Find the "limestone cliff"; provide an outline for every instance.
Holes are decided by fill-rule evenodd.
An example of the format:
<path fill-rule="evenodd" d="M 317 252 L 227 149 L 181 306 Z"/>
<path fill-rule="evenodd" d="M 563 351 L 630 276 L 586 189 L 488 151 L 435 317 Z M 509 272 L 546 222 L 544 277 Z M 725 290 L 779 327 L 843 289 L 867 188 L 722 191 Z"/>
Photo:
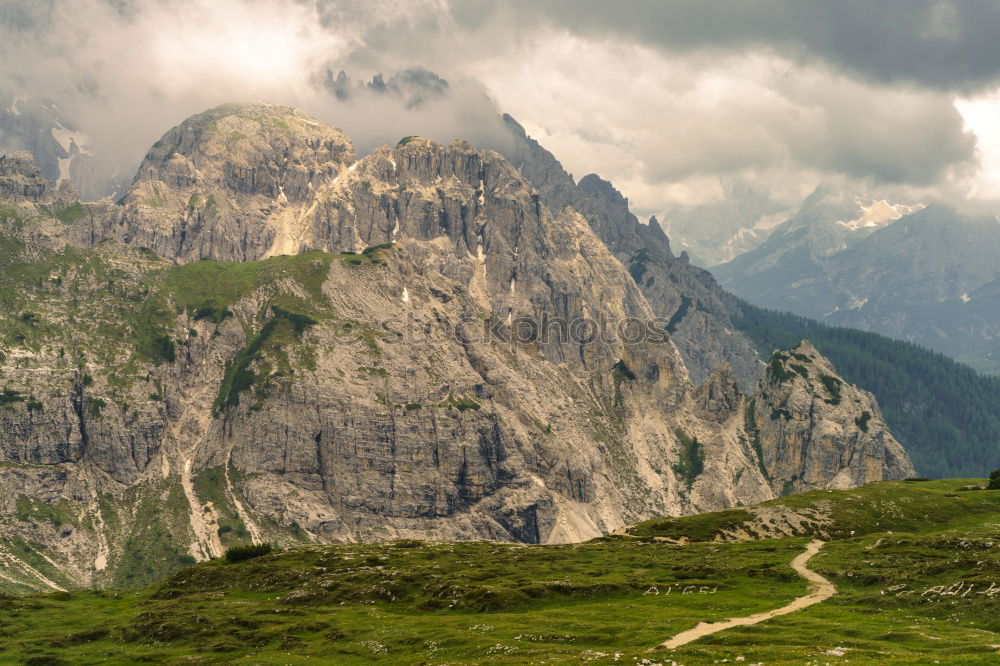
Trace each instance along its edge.
<path fill-rule="evenodd" d="M 732 325 L 731 318 L 739 315 L 739 309 L 733 298 L 720 287 L 708 272 L 691 264 L 683 252 L 679 257 L 673 254 L 668 239 L 655 219 L 646 224 L 641 223 L 629 209 L 627 199 L 607 181 L 594 174 L 585 175 L 577 184 L 551 153 L 540 145 L 510 116 L 503 116 L 512 139 L 504 154 L 538 190 L 545 204 L 554 211 L 568 205 L 583 215 L 598 236 L 627 269 L 674 340 L 694 380 L 701 382 L 721 363 L 728 363 L 746 390 L 752 390 L 759 373 L 758 356 L 751 342 Z"/>
<path fill-rule="evenodd" d="M 483 538 L 552 543 L 590 538 L 644 518 L 708 510 L 764 500 L 790 489 L 857 483 L 911 473 L 905 454 L 888 434 L 870 397 L 858 398 L 872 417 L 844 404 L 813 422 L 817 404 L 782 396 L 799 385 L 767 375 L 750 404 L 725 364 L 696 388 L 669 329 L 655 324 L 655 311 L 631 272 L 572 206 L 552 212 L 525 177 L 498 154 L 410 137 L 356 161 L 346 136 L 293 109 L 256 104 L 223 106 L 187 120 L 154 146 L 120 205 L 26 205 L 0 209 L 0 301 L 0 558 L 5 562 L 0 587 L 17 590 L 96 584 L 137 584 L 241 541 L 313 542 L 394 538 Z M 766 421 L 771 406 L 786 410 L 798 429 Z M 815 353 L 799 350 L 816 367 L 834 374 Z M 843 401 L 856 394 L 841 382 Z"/>
<path fill-rule="evenodd" d="M 801 492 L 818 488 L 847 488 L 885 479 L 900 479 L 915 476 L 915 471 L 905 451 L 888 430 L 874 396 L 846 383 L 807 340 L 791 350 L 775 352 L 769 362 L 747 416 L 754 424 L 756 442 L 762 452 L 762 461 L 775 487 L 780 492 Z"/>

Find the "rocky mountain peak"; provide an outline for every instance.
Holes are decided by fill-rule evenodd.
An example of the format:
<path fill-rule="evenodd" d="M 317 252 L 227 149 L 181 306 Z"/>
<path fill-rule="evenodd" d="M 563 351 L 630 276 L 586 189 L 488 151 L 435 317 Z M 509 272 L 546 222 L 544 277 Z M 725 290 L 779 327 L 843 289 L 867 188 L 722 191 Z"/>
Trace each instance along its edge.
<path fill-rule="evenodd" d="M 31 153 L 24 151 L 19 151 L 0 156 L 0 196 L 15 202 L 26 201 L 37 202 L 43 200 L 52 190 L 52 184 L 44 178 Z"/>
<path fill-rule="evenodd" d="M 585 192 L 603 199 L 610 204 L 627 207 L 628 205 L 628 200 L 611 182 L 604 179 L 595 173 L 592 173 L 585 176 L 579 181 L 578 186 Z"/>
<path fill-rule="evenodd" d="M 39 205 L 47 237 L 24 238 L 24 262 L 45 259 L 44 269 L 4 273 L 18 299 L 7 315 L 20 336 L 3 340 L 4 403 L 0 418 L 0 540 L 11 535 L 45 546 L 79 582 L 116 582 L 135 576 L 136 544 L 168 541 L 155 567 L 176 567 L 181 552 L 198 559 L 219 555 L 238 539 L 292 543 L 418 537 L 564 542 L 594 537 L 643 518 L 718 509 L 768 499 L 787 490 L 899 477 L 908 461 L 883 424 L 872 398 L 845 385 L 810 346 L 778 354 L 751 403 L 738 387 L 739 354 L 729 363 L 704 350 L 706 338 L 722 335 L 716 289 L 710 279 L 681 261 L 624 207 L 577 189 L 573 203 L 556 206 L 507 158 L 460 141 L 446 145 L 411 136 L 355 161 L 347 137 L 295 110 L 264 105 L 228 105 L 193 117 L 168 133 L 151 151 L 123 203 L 86 204 L 65 221 Z M 49 522 L 16 519 L 21 494 L 93 519 L 76 521 L 66 542 Z M 695 390 L 677 341 L 709 372 Z M 57 238 L 80 248 L 61 257 L 33 245 Z M 598 233 L 615 219 L 623 225 L 610 237 Z"/>
<path fill-rule="evenodd" d="M 753 415 L 764 463 L 772 479 L 782 479 L 782 492 L 799 491 L 824 487 L 851 487 L 885 479 L 900 479 L 916 475 L 914 469 L 903 448 L 889 432 L 874 396 L 848 383 L 838 375 L 833 365 L 806 340 L 790 350 L 778 350 L 771 356 L 755 397 Z M 847 455 L 854 459 L 845 467 Z"/>
<path fill-rule="evenodd" d="M 185 189 L 196 186 L 239 200 L 256 195 L 301 202 L 310 195 L 310 190 L 333 178 L 342 166 L 355 161 L 351 141 L 340 131 L 315 119 L 296 108 L 259 103 L 223 105 L 191 117 L 171 130 L 152 147 L 140 167 L 132 188 L 124 201 L 156 206 L 155 186 L 161 182 L 171 189 Z"/>
<path fill-rule="evenodd" d="M 735 301 L 721 289 L 709 273 L 674 255 L 668 238 L 658 222 L 643 225 L 629 209 L 627 199 L 610 183 L 593 174 L 586 176 L 577 184 L 551 153 L 538 144 L 512 117 L 504 115 L 504 119 L 511 136 L 510 146 L 503 148 L 503 154 L 538 190 L 544 203 L 554 212 L 569 206 L 582 216 L 619 261 L 624 264 L 650 304 L 655 314 L 668 322 L 671 336 L 680 351 L 693 379 L 702 382 L 721 361 L 729 362 L 745 390 L 752 391 L 758 377 L 758 358 L 750 342 L 734 328 L 730 320 L 738 311 Z"/>
<path fill-rule="evenodd" d="M 710 420 L 721 421 L 738 409 L 742 402 L 743 396 L 738 379 L 730 366 L 727 362 L 722 362 L 710 375 L 693 393 L 694 402 L 702 417 Z"/>

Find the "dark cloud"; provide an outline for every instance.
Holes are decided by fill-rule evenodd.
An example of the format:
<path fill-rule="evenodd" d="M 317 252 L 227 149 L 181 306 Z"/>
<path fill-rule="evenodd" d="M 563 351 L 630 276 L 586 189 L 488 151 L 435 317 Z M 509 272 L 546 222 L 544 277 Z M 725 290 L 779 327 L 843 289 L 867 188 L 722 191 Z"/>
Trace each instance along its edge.
<path fill-rule="evenodd" d="M 453 13 L 456 19 L 473 28 L 482 24 L 484 12 L 501 11 L 524 26 L 541 21 L 583 35 L 637 40 L 668 51 L 770 49 L 800 62 L 818 60 L 880 83 L 909 83 L 945 90 L 969 91 L 995 85 L 1000 79 L 1000 3 L 995 0 L 766 0 L 744 1 L 722 0 L 632 0 L 628 2 L 609 2 L 605 0 L 515 0 L 500 10 L 492 10 L 496 5 L 478 0 L 457 0 Z"/>
<path fill-rule="evenodd" d="M 511 112 L 576 174 L 598 171 L 615 181 L 640 208 L 656 213 L 671 204 L 717 196 L 722 180 L 748 179 L 794 198 L 829 174 L 881 183 L 929 186 L 951 181 L 977 164 L 976 137 L 965 131 L 954 95 L 997 82 L 1000 41 L 994 39 L 1000 2 L 911 0 L 676 0 L 497 2 L 481 0 L 233 0 L 0 0 L 0 100 L 50 101 L 122 178 L 161 134 L 188 115 L 223 102 L 254 99 L 296 105 L 350 133 L 361 152 L 411 133 L 446 141 L 460 137 L 490 148 L 503 145 L 499 111 Z"/>

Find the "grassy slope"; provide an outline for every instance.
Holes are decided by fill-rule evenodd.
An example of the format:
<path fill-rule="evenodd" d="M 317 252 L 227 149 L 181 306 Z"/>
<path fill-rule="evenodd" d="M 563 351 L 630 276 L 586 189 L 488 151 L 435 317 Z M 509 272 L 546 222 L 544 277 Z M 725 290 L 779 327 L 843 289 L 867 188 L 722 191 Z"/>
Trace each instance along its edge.
<path fill-rule="evenodd" d="M 779 606 L 805 592 L 806 585 L 787 565 L 809 540 L 806 536 L 733 543 L 701 542 L 679 547 L 653 538 L 661 533 L 675 538 L 687 522 L 691 537 L 706 539 L 745 516 L 724 512 L 639 526 L 644 537 L 611 537 L 573 546 L 523 546 L 482 543 L 396 543 L 300 548 L 237 564 L 214 561 L 182 571 L 164 583 L 138 593 L 82 592 L 0 600 L 0 661 L 87 664 L 102 661 L 168 663 L 538 663 L 616 662 L 634 663 L 633 658 L 699 664 L 744 657 L 745 663 L 934 663 L 995 663 L 1000 642 L 999 594 L 984 594 L 1000 582 L 1000 491 L 959 491 L 966 482 L 883 483 L 856 490 L 814 493 L 775 500 L 766 507 L 823 508 L 829 519 L 823 529 L 831 540 L 809 564 L 839 586 L 838 596 L 802 612 L 710 636 L 668 654 L 648 649 L 701 621 L 744 615 Z M 844 657 L 826 652 L 844 647 Z"/>

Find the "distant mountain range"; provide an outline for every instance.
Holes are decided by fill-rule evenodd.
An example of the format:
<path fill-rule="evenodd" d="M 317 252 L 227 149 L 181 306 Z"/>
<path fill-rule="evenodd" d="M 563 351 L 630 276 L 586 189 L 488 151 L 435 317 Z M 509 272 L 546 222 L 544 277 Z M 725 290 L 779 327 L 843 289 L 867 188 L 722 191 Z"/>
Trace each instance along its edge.
<path fill-rule="evenodd" d="M 739 181 L 724 183 L 721 198 L 695 205 L 685 206 L 678 205 L 662 214 L 664 229 L 677 249 L 688 253 L 692 261 L 700 266 L 709 267 L 724 263 L 763 244 L 775 228 L 789 218 L 795 211 L 777 200 L 767 190 Z"/>
<path fill-rule="evenodd" d="M 883 201 L 863 205 L 821 188 L 808 198 L 798 212 L 774 230 L 763 244 L 712 270 L 723 286 L 757 306 L 803 315 L 830 324 L 872 331 L 937 350 L 986 373 L 1000 373 L 1000 222 L 994 214 L 971 214 L 943 204 L 893 204 Z"/>

